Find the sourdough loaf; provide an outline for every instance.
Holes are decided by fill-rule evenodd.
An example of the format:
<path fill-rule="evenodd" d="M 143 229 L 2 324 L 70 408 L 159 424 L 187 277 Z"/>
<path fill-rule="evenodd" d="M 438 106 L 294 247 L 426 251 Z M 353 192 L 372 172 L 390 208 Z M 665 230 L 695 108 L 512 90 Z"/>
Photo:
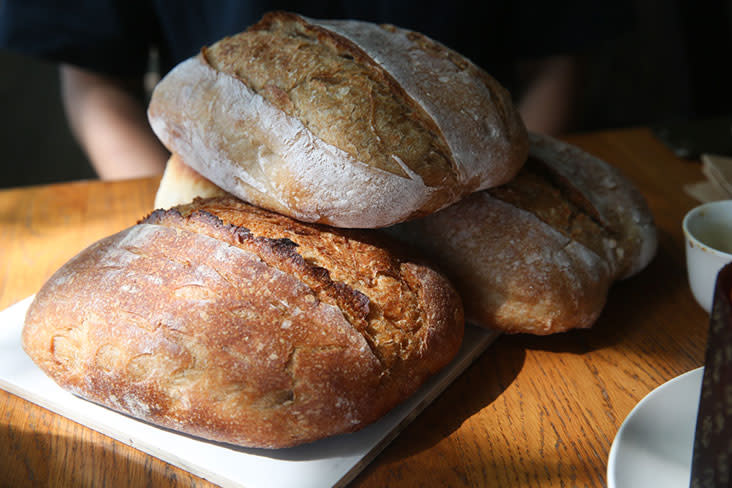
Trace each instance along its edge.
<path fill-rule="evenodd" d="M 158 425 L 209 439 L 245 446 L 285 447 L 359 429 L 375 420 L 415 391 L 426 378 L 447 364 L 456 353 L 463 337 L 463 313 L 457 294 L 442 276 L 422 265 L 403 258 L 370 235 L 303 224 L 230 198 L 202 200 L 166 211 L 157 210 L 139 224 L 90 246 L 57 271 L 37 294 L 28 312 L 22 338 L 25 350 L 36 363 L 61 386 L 85 398 Z"/>
<path fill-rule="evenodd" d="M 198 172 L 228 192 L 251 203 L 303 221 L 326 223 L 340 227 L 374 228 L 434 212 L 475 191 L 505 183 L 512 178 L 526 159 L 528 135 L 508 93 L 490 76 L 457 53 L 420 34 L 391 26 L 382 26 L 360 21 L 316 21 L 285 12 L 270 13 L 246 32 L 221 40 L 175 68 L 155 87 L 148 112 L 152 128 L 163 143 Z"/>
<path fill-rule="evenodd" d="M 657 242 L 653 219 L 643 198 L 632 185 L 617 169 L 577 148 L 549 137 L 531 134 L 529 160 L 514 180 L 497 188 L 475 193 L 462 201 L 431 216 L 396 226 L 390 232 L 420 248 L 451 278 L 463 298 L 467 319 L 478 324 L 512 333 L 521 332 L 545 334 L 592 326 L 602 310 L 612 281 L 631 276 L 646 266 L 655 253 Z"/>

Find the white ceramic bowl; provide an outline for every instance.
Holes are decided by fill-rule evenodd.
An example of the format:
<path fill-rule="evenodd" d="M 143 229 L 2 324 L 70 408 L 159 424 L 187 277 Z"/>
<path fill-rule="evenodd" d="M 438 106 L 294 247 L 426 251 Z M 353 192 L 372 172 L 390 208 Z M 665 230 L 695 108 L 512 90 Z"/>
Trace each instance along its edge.
<path fill-rule="evenodd" d="M 692 293 L 697 302 L 709 313 L 711 309 L 717 274 L 722 267 L 728 263 L 732 262 L 732 200 L 724 200 L 701 205 L 688 212 L 684 218 L 682 226 L 686 243 L 686 259 L 688 279 Z"/>

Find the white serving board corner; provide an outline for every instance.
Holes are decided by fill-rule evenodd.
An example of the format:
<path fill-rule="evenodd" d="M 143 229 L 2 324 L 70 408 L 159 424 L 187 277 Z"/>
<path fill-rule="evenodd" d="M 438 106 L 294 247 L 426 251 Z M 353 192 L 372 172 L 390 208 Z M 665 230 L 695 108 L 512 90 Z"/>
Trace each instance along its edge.
<path fill-rule="evenodd" d="M 26 311 L 31 301 L 30 297 L 0 312 L 0 388 L 12 393 L 119 441 L 179 467 L 223 487 L 272 488 L 297 486 L 303 488 L 342 486 L 351 480 L 412 420 L 428 405 L 494 341 L 498 334 L 467 325 L 461 350 L 450 365 L 430 380 L 414 395 L 377 422 L 356 433 L 338 436 L 294 448 L 272 450 L 240 448 L 201 440 L 150 425 L 81 399 L 61 389 L 36 366 L 24 352 L 21 345 L 21 332 Z"/>

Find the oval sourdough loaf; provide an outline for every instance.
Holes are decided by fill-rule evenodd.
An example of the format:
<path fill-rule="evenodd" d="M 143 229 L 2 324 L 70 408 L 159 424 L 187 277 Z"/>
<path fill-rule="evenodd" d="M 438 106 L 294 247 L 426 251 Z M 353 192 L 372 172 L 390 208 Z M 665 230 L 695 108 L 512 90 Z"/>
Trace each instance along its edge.
<path fill-rule="evenodd" d="M 423 250 L 452 280 L 462 296 L 467 319 L 480 325 L 514 333 L 546 334 L 591 326 L 602 311 L 612 281 L 633 275 L 647 265 L 655 253 L 657 242 L 652 216 L 642 196 L 615 168 L 575 147 L 548 137 L 531 134 L 529 160 L 514 180 L 497 188 L 475 193 L 462 201 L 431 216 L 395 226 L 390 232 Z"/>
<path fill-rule="evenodd" d="M 198 172 L 232 194 L 251 203 L 303 221 L 326 223 L 338 227 L 374 228 L 384 226 L 433 212 L 472 192 L 504 183 L 512 178 L 526 159 L 528 135 L 508 93 L 491 77 L 457 53 L 416 32 L 358 21 L 316 21 L 285 12 L 270 13 L 246 32 L 222 40 L 174 68 L 155 88 L 148 111 L 151 125 L 162 142 Z"/>
<path fill-rule="evenodd" d="M 156 211 L 137 225 L 94 244 L 63 266 L 41 289 L 29 309 L 23 333 L 23 346 L 32 359 L 61 386 L 90 400 L 152 423 L 209 439 L 245 446 L 285 447 L 363 428 L 413 393 L 425 379 L 447 364 L 459 349 L 463 332 L 463 315 L 459 297 L 443 276 L 420 264 L 400 258 L 385 245 L 364 234 L 303 224 L 230 198 L 202 200 L 166 211 Z"/>

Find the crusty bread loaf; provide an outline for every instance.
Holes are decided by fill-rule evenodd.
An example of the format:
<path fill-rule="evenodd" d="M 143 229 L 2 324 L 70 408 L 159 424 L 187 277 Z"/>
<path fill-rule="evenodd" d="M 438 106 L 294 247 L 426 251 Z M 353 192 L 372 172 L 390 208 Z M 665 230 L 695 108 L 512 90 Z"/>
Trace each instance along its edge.
<path fill-rule="evenodd" d="M 362 428 L 414 392 L 426 378 L 447 364 L 458 350 L 463 334 L 463 312 L 456 292 L 443 277 L 425 266 L 402 258 L 368 234 L 303 224 L 230 198 L 202 200 L 166 211 L 157 210 L 137 225 L 94 244 L 63 266 L 42 288 L 29 308 L 23 333 L 23 346 L 32 359 L 61 386 L 90 400 L 162 426 L 210 439 L 244 446 L 284 447 Z"/>
<path fill-rule="evenodd" d="M 374 228 L 434 212 L 477 190 L 499 185 L 512 178 L 526 159 L 527 133 L 509 95 L 495 80 L 460 55 L 416 32 L 358 21 L 318 21 L 280 12 L 269 14 L 248 31 L 220 41 L 173 69 L 155 88 L 148 111 L 152 127 L 162 142 L 186 163 L 220 187 L 246 201 L 302 221 L 325 223 L 340 227 Z"/>
<path fill-rule="evenodd" d="M 630 276 L 646 266 L 655 253 L 657 241 L 652 217 L 642 196 L 615 168 L 577 148 L 545 136 L 530 135 L 530 158 L 515 179 L 503 186 L 474 194 L 460 202 L 431 216 L 396 226 L 390 232 L 419 247 L 443 269 L 458 289 L 463 299 L 467 319 L 478 324 L 512 333 L 519 332 L 546 334 L 591 326 L 602 311 L 612 281 Z"/>

